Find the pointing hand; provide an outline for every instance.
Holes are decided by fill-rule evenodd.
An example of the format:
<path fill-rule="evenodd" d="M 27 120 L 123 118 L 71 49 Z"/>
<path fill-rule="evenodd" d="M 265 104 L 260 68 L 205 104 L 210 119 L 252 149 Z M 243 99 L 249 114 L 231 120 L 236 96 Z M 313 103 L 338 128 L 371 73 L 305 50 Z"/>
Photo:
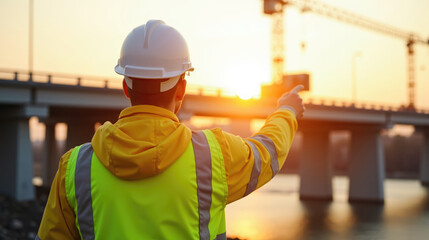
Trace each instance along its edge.
<path fill-rule="evenodd" d="M 304 87 L 303 85 L 299 85 L 295 87 L 289 92 L 285 93 L 279 98 L 277 107 L 285 106 L 293 108 L 295 111 L 297 119 L 299 119 L 303 117 L 303 112 L 304 114 L 305 108 L 302 99 L 299 95 L 299 91 L 300 91 L 305 88 Z"/>

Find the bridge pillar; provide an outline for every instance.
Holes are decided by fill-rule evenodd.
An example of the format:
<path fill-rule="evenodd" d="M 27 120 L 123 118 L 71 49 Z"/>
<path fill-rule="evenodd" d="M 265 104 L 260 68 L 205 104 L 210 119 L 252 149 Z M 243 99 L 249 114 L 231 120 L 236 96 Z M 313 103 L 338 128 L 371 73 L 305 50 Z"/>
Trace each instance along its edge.
<path fill-rule="evenodd" d="M 17 200 L 20 201 L 30 200 L 34 198 L 34 187 L 32 183 L 33 173 L 33 165 L 32 150 L 29 135 L 29 128 L 28 119 L 16 119 L 14 120 L 1 120 L 0 127 L 0 131 L 2 135 L 0 142 L 0 151 L 2 156 L 0 163 L 0 192 L 12 197 Z"/>
<path fill-rule="evenodd" d="M 385 177 L 384 156 L 383 146 L 380 134 L 380 129 L 375 127 L 367 127 L 365 128 L 352 129 L 351 148 L 351 154 L 349 168 L 349 179 L 350 183 L 349 188 L 349 202 L 360 202 L 358 201 L 384 203 L 384 181 Z"/>
<path fill-rule="evenodd" d="M 55 135 L 55 128 L 56 122 L 45 121 L 46 130 L 45 135 L 44 152 L 42 172 L 43 186 L 49 186 L 51 185 L 57 171 L 58 167 L 59 160 L 57 152 L 57 147 Z"/>
<path fill-rule="evenodd" d="M 307 128 L 302 131 L 303 137 L 302 153 L 300 163 L 300 199 L 305 200 L 325 200 L 332 201 L 332 173 L 329 152 L 329 131 L 326 129 Z"/>
<path fill-rule="evenodd" d="M 423 144 L 421 156 L 420 171 L 420 176 L 421 184 L 429 187 L 429 129 L 427 129 L 422 131 L 423 135 Z"/>
<path fill-rule="evenodd" d="M 95 123 L 94 121 L 86 120 L 85 119 L 81 120 L 80 120 L 75 119 L 71 121 L 67 121 L 67 132 L 66 147 L 66 151 L 67 151 L 74 147 L 82 144 L 88 142 L 90 142 L 92 138 L 95 131 L 94 132 Z"/>
<path fill-rule="evenodd" d="M 42 107 L 24 106 L 14 107 L 10 106 L 6 106 L 0 108 L 0 130 L 1 134 L 0 139 L 0 151 L 1 155 L 0 160 L 0 193 L 5 194 L 19 201 L 22 201 L 34 199 L 34 187 L 32 182 L 33 178 L 33 162 L 32 149 L 29 132 L 29 117 L 34 116 L 45 117 L 49 114 L 47 108 Z"/>

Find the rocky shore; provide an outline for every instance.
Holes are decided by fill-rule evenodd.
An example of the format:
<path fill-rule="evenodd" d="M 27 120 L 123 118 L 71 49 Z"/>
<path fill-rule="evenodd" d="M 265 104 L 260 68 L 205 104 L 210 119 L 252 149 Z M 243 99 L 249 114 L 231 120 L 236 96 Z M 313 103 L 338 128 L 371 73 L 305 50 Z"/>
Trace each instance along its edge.
<path fill-rule="evenodd" d="M 48 189 L 36 188 L 36 200 L 20 202 L 15 201 L 11 198 L 4 195 L 0 195 L 0 240 L 15 240 L 34 239 L 36 236 L 46 203 L 48 194 Z"/>

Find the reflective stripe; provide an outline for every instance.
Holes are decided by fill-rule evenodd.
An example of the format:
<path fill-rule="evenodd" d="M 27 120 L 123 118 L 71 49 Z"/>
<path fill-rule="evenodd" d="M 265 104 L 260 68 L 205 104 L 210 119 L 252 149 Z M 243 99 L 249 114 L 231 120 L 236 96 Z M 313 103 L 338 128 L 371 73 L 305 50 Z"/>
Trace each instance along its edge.
<path fill-rule="evenodd" d="M 271 176 L 273 177 L 278 173 L 279 169 L 279 167 L 277 153 L 274 142 L 268 137 L 264 135 L 256 135 L 252 137 L 251 138 L 256 140 L 263 144 L 264 146 L 268 151 L 270 155 L 271 161 L 271 167 L 273 175 Z"/>
<path fill-rule="evenodd" d="M 227 240 L 226 232 L 218 235 L 217 235 L 215 240 Z"/>
<path fill-rule="evenodd" d="M 91 160 L 93 152 L 92 147 L 90 143 L 85 143 L 87 144 L 82 145 L 79 151 L 76 164 L 75 179 L 75 192 L 77 203 L 77 216 L 82 239 L 87 240 L 94 240 L 94 227 L 92 206 L 91 189 Z"/>
<path fill-rule="evenodd" d="M 35 240 L 41 240 L 38 235 L 36 235 Z"/>
<path fill-rule="evenodd" d="M 199 224 L 199 229 L 200 239 L 210 239 L 210 234 L 208 225 L 210 220 L 210 210 L 212 201 L 211 197 L 212 193 L 212 180 L 211 157 L 210 148 L 206 136 L 202 131 L 192 132 L 192 142 L 193 146 L 196 165 L 197 185 L 198 202 Z"/>
<path fill-rule="evenodd" d="M 247 186 L 244 196 L 246 196 L 252 192 L 256 189 L 258 183 L 258 179 L 261 171 L 261 159 L 260 154 L 257 148 L 253 142 L 246 140 L 246 141 L 251 147 L 254 157 L 254 163 L 251 175 L 250 180 Z"/>

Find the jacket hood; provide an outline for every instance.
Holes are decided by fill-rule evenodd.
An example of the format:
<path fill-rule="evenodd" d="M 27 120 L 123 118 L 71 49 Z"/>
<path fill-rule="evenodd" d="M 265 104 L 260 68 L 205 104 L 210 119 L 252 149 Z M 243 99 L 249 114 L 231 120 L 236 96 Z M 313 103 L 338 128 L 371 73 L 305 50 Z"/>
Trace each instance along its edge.
<path fill-rule="evenodd" d="M 159 174 L 166 169 L 172 164 L 183 154 L 191 140 L 192 133 L 190 129 L 183 124 L 179 123 L 177 116 L 170 111 L 159 107 L 147 105 L 139 105 L 124 109 L 120 114 L 119 119 L 115 124 L 106 121 L 102 126 L 98 128 L 91 142 L 95 153 L 100 161 L 111 173 L 120 178 L 128 180 L 133 180 L 145 178 Z"/>

